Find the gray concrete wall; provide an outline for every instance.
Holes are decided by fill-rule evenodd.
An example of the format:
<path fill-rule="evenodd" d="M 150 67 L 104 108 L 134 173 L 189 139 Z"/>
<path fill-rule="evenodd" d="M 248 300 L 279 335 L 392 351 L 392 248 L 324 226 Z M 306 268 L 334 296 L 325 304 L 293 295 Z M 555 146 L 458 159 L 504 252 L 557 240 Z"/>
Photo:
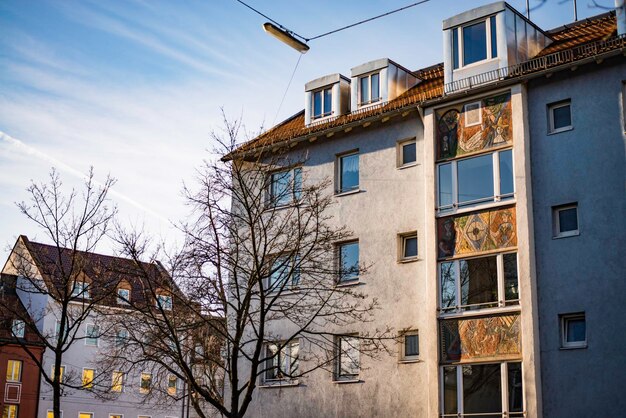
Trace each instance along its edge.
<path fill-rule="evenodd" d="M 532 181 L 539 306 L 542 381 L 544 416 L 552 418 L 564 417 L 619 416 L 626 414 L 626 400 L 622 388 L 626 365 L 623 305 L 626 293 L 626 264 L 624 255 L 626 226 L 626 202 L 624 184 L 626 177 L 625 141 L 623 113 L 623 82 L 626 78 L 626 61 L 622 55 L 600 64 L 593 63 L 574 71 L 566 71 L 531 81 L 528 85 L 528 103 L 531 139 Z M 586 314 L 587 349 L 561 350 L 559 315 L 582 311 Z M 552 206 L 578 201 L 580 235 L 566 238 L 553 239 Z M 547 104 L 571 98 L 573 130 L 548 136 Z"/>

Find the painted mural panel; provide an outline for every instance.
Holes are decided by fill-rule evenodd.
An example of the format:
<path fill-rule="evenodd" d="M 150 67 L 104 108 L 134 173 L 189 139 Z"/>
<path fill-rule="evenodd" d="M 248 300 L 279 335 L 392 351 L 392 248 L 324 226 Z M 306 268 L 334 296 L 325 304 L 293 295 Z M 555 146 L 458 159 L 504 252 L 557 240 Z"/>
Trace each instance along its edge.
<path fill-rule="evenodd" d="M 436 111 L 437 129 L 438 159 L 452 158 L 494 147 L 512 144 L 513 139 L 512 130 L 511 103 L 511 96 L 510 91 L 502 94 L 472 102 L 457 105 Z"/>
<path fill-rule="evenodd" d="M 472 255 L 499 249 L 504 249 L 517 246 L 516 221 L 516 211 L 514 206 L 510 207 L 500 208 L 437 219 L 438 241 L 438 258 L 444 258 L 463 255 Z"/>
<path fill-rule="evenodd" d="M 480 361 L 493 361 L 521 358 L 521 347 L 520 314 L 515 314 L 476 318 L 440 320 L 440 352 L 441 363 L 462 363 Z"/>

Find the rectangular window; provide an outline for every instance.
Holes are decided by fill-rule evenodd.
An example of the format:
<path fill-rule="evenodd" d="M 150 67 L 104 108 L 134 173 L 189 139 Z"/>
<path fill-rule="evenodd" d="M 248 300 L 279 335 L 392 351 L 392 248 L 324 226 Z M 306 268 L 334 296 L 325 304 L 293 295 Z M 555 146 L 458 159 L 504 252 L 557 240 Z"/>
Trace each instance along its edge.
<path fill-rule="evenodd" d="M 129 304 L 130 298 L 130 289 L 122 288 L 118 288 L 117 293 L 117 303 L 120 304 L 125 305 Z"/>
<path fill-rule="evenodd" d="M 285 255 L 283 256 L 278 256 L 273 263 L 271 274 L 270 272 L 268 291 L 281 291 L 298 285 L 300 278 L 300 256 L 289 256 Z"/>
<path fill-rule="evenodd" d="M 312 93 L 313 107 L 312 105 L 313 112 L 312 119 L 316 119 L 332 115 L 332 88 L 328 88 L 326 89 L 319 90 Z"/>
<path fill-rule="evenodd" d="M 6 382 L 21 382 L 21 375 L 23 362 L 19 360 L 8 360 L 7 367 Z"/>
<path fill-rule="evenodd" d="M 375 73 L 365 76 L 359 78 L 359 106 L 361 106 L 377 102 L 381 100 L 380 93 L 380 77 L 379 73 Z"/>
<path fill-rule="evenodd" d="M 484 21 L 472 25 L 466 26 L 462 28 L 463 36 L 463 65 L 468 65 L 483 60 L 487 59 L 487 41 L 486 22 Z"/>
<path fill-rule="evenodd" d="M 265 381 L 271 381 L 297 378 L 299 371 L 299 341 L 296 340 L 288 342 L 283 342 L 271 343 L 266 345 L 266 364 Z"/>
<path fill-rule="evenodd" d="M 481 101 L 469 103 L 464 105 L 463 110 L 464 115 L 465 119 L 465 126 L 467 127 L 476 125 L 480 125 L 482 122 L 481 105 Z"/>
<path fill-rule="evenodd" d="M 497 33 L 496 18 L 495 16 L 491 16 L 489 21 L 490 23 L 490 32 L 491 40 L 490 38 L 491 50 L 491 57 L 494 58 L 498 56 L 497 43 Z"/>
<path fill-rule="evenodd" d="M 519 304 L 519 296 L 516 253 L 508 253 L 489 256 L 457 260 L 439 263 L 440 297 L 440 309 L 442 314 L 451 313 L 459 313 L 463 311 L 514 305 Z"/>
<path fill-rule="evenodd" d="M 579 224 L 577 207 L 577 203 L 567 205 L 552 207 L 553 215 L 553 237 L 556 238 L 566 237 L 579 235 Z"/>
<path fill-rule="evenodd" d="M 360 342 L 357 337 L 349 336 L 344 336 L 336 338 L 336 348 L 337 352 L 336 357 L 336 374 L 335 376 L 336 380 L 352 380 L 358 377 L 360 370 Z"/>
<path fill-rule="evenodd" d="M 586 333 L 586 326 L 585 313 L 578 313 L 574 314 L 569 314 L 561 315 L 560 319 L 561 325 L 561 348 L 584 348 L 587 346 Z"/>
<path fill-rule="evenodd" d="M 355 281 L 359 279 L 359 244 L 357 240 L 356 242 L 343 243 L 338 245 L 339 282 L 340 283 Z"/>
<path fill-rule="evenodd" d="M 157 307 L 168 311 L 172 310 L 172 296 L 167 294 L 158 294 L 156 300 Z"/>
<path fill-rule="evenodd" d="M 87 324 L 86 326 L 85 341 L 85 345 L 90 346 L 98 346 L 99 334 L 99 326 L 92 324 Z"/>
<path fill-rule="evenodd" d="M 452 44 L 453 62 L 453 69 L 458 69 L 459 67 L 459 52 L 460 50 L 459 45 L 458 28 L 454 28 L 453 30 L 452 28 L 452 38 L 453 46 Z"/>
<path fill-rule="evenodd" d="M 47 418 L 54 418 L 54 414 L 53 410 L 47 410 Z M 60 411 L 60 418 L 63 418 L 63 411 Z"/>
<path fill-rule="evenodd" d="M 142 394 L 147 394 L 151 391 L 152 383 L 152 374 L 148 373 L 141 373 L 140 380 L 140 387 L 139 392 Z"/>
<path fill-rule="evenodd" d="M 75 297 L 90 298 L 89 289 L 88 283 L 80 281 L 75 281 L 73 285 L 72 292 L 72 296 Z"/>
<path fill-rule="evenodd" d="M 93 418 L 93 413 L 87 412 L 79 412 L 78 417 L 79 418 Z"/>
<path fill-rule="evenodd" d="M 109 414 L 109 418 L 123 418 L 123 414 Z"/>
<path fill-rule="evenodd" d="M 417 258 L 418 252 L 418 247 L 417 232 L 413 232 L 401 235 L 400 236 L 401 247 L 400 258 L 401 261 L 413 260 Z"/>
<path fill-rule="evenodd" d="M 548 105 L 549 133 L 557 133 L 570 130 L 574 127 L 572 125 L 571 104 L 571 100 L 567 100 Z"/>
<path fill-rule="evenodd" d="M 302 192 L 302 175 L 301 168 L 293 168 L 295 169 L 272 173 L 270 176 L 269 187 L 269 200 L 268 204 L 272 206 L 283 206 L 300 200 Z"/>
<path fill-rule="evenodd" d="M 419 356 L 419 335 L 417 331 L 408 331 L 404 332 L 402 336 L 401 359 L 405 361 L 416 360 Z"/>
<path fill-rule="evenodd" d="M 17 319 L 13 319 L 12 324 L 11 330 L 13 335 L 18 338 L 24 338 L 25 332 L 25 322 L 21 320 Z"/>
<path fill-rule="evenodd" d="M 3 418 L 18 418 L 18 405 L 12 405 L 6 404 L 3 409 Z"/>
<path fill-rule="evenodd" d="M 124 375 L 124 373 L 120 371 L 114 371 L 112 374 L 112 382 L 111 391 L 113 392 L 117 392 L 119 393 L 123 391 Z"/>
<path fill-rule="evenodd" d="M 505 416 L 519 418 L 524 417 L 521 362 L 511 362 L 509 363 L 481 364 L 450 366 L 442 366 L 442 391 L 443 399 L 441 412 L 443 416 L 474 416 L 478 417 L 489 416 Z"/>
<path fill-rule="evenodd" d="M 63 379 L 65 371 L 65 366 L 62 365 L 60 368 L 59 378 L 59 382 L 63 382 Z M 54 379 L 55 370 L 55 366 L 52 366 L 51 371 L 51 378 Z"/>
<path fill-rule="evenodd" d="M 116 333 L 115 342 L 115 346 L 118 347 L 122 347 L 125 345 L 128 338 L 128 331 L 125 329 L 119 329 Z"/>
<path fill-rule="evenodd" d="M 398 162 L 397 166 L 402 167 L 414 165 L 416 162 L 416 141 L 414 138 L 409 140 L 403 141 L 398 143 Z"/>
<path fill-rule="evenodd" d="M 440 213 L 451 211 L 457 208 L 468 207 L 491 202 L 497 202 L 514 198 L 514 185 L 512 151 L 511 149 L 444 163 L 438 165 L 438 209 Z"/>
<path fill-rule="evenodd" d="M 82 379 L 82 387 L 85 389 L 92 389 L 93 387 L 93 383 L 95 375 L 95 370 L 93 369 L 87 368 L 83 368 Z"/>
<path fill-rule="evenodd" d="M 338 192 L 341 193 L 359 189 L 359 153 L 352 153 L 354 154 L 345 155 L 338 157 L 338 172 L 339 176 L 338 187 Z"/>
<path fill-rule="evenodd" d="M 168 379 L 168 383 L 167 392 L 170 396 L 175 396 L 177 395 L 178 381 L 177 377 L 174 375 L 169 375 Z"/>

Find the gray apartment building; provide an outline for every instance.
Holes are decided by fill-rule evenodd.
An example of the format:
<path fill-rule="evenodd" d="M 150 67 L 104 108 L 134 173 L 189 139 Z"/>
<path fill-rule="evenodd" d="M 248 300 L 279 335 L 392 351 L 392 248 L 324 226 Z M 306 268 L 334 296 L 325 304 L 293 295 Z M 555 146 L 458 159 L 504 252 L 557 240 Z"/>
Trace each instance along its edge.
<path fill-rule="evenodd" d="M 309 179 L 333 178 L 326 191 L 336 199 L 329 216 L 353 232 L 353 240 L 335 243 L 338 264 L 370 265 L 366 276 L 338 277 L 338 285 L 358 286 L 378 299 L 380 307 L 373 322 L 345 329 L 336 341 L 338 355 L 333 371 L 319 369 L 293 382 L 271 371 L 260 377 L 249 416 L 302 417 L 615 417 L 625 415 L 626 401 L 619 390 L 626 366 L 619 302 L 626 296 L 624 250 L 626 103 L 626 17 L 623 8 L 551 30 L 540 28 L 505 2 L 494 2 L 443 21 L 443 63 L 413 71 L 385 57 L 352 68 L 349 76 L 330 74 L 305 85 L 305 109 L 240 148 L 241 159 L 256 149 L 283 150 L 308 157 L 299 167 L 273 167 L 268 194 L 287 176 Z M 391 326 L 399 338 L 393 355 L 358 358 L 349 336 L 371 328 Z M 310 348 L 296 343 L 299 351 L 283 355 L 292 364 Z M 281 335 L 281 325 L 273 323 L 272 335 Z"/>

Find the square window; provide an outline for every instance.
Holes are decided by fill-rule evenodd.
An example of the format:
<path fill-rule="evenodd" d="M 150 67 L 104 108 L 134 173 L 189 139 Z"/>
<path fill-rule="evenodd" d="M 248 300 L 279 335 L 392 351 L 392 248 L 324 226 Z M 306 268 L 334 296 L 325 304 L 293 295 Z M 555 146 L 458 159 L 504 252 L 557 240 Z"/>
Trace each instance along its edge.
<path fill-rule="evenodd" d="M 358 338 L 353 336 L 345 336 L 336 338 L 336 347 L 335 380 L 353 380 L 358 377 L 360 370 L 360 342 Z"/>
<path fill-rule="evenodd" d="M 25 332 L 25 322 L 21 320 L 16 319 L 12 321 L 12 325 L 11 330 L 13 335 L 18 338 L 24 338 Z"/>
<path fill-rule="evenodd" d="M 482 121 L 481 106 L 481 101 L 465 104 L 463 111 L 465 118 L 465 127 L 473 126 L 476 125 L 480 125 Z"/>
<path fill-rule="evenodd" d="M 288 342 L 282 342 L 270 343 L 266 345 L 265 353 L 266 357 L 266 370 L 264 378 L 265 382 L 284 380 L 289 380 L 298 377 L 299 369 L 299 340 L 293 340 Z"/>
<path fill-rule="evenodd" d="M 294 256 L 283 255 L 276 257 L 272 265 L 272 270 L 269 277 L 268 290 L 270 291 L 280 291 L 289 289 L 298 285 L 300 278 L 300 258 L 298 255 Z"/>
<path fill-rule="evenodd" d="M 403 334 L 402 342 L 401 357 L 402 360 L 416 360 L 419 356 L 419 336 L 417 331 L 408 331 Z"/>
<path fill-rule="evenodd" d="M 339 177 L 338 182 L 338 192 L 341 193 L 356 190 L 359 188 L 359 153 L 355 153 L 347 155 L 338 156 L 338 173 Z"/>
<path fill-rule="evenodd" d="M 338 256 L 339 278 L 339 283 L 351 282 L 359 279 L 359 245 L 358 241 L 338 245 Z"/>
<path fill-rule="evenodd" d="M 302 191 L 302 177 L 301 168 L 293 168 L 295 169 L 272 173 L 270 176 L 269 183 L 268 203 L 272 206 L 283 206 L 300 200 Z"/>
<path fill-rule="evenodd" d="M 332 115 L 332 88 L 328 88 L 319 90 L 312 93 L 312 99 L 313 103 L 312 107 L 313 111 L 312 119 L 317 119 L 325 117 Z"/>
<path fill-rule="evenodd" d="M 418 246 L 417 233 L 415 232 L 406 234 L 400 235 L 401 249 L 401 260 L 409 260 L 416 259 L 418 254 Z"/>
<path fill-rule="evenodd" d="M 568 205 L 553 207 L 553 223 L 554 227 L 553 236 L 557 238 L 579 235 L 579 224 L 577 208 L 577 204 L 570 204 Z"/>
<path fill-rule="evenodd" d="M 571 106 L 571 101 L 569 100 L 568 100 L 548 105 L 549 133 L 557 133 L 573 129 L 572 123 Z"/>
<path fill-rule="evenodd" d="M 88 283 L 80 281 L 75 281 L 73 285 L 72 292 L 72 296 L 75 297 L 81 297 L 86 299 L 90 298 L 89 290 L 89 286 Z"/>
<path fill-rule="evenodd" d="M 130 289 L 124 288 L 118 288 L 117 293 L 117 303 L 125 305 L 129 304 L 130 298 Z"/>
<path fill-rule="evenodd" d="M 409 140 L 398 142 L 398 161 L 397 166 L 402 167 L 414 165 L 416 162 L 416 142 L 414 138 Z"/>
<path fill-rule="evenodd" d="M 158 294 L 156 300 L 156 304 L 157 308 L 160 308 L 164 310 L 171 311 L 172 309 L 172 296 L 167 294 Z"/>
<path fill-rule="evenodd" d="M 586 324 L 585 313 L 579 313 L 575 314 L 571 314 L 561 315 L 561 348 L 584 348 L 587 346 L 586 333 Z"/>

